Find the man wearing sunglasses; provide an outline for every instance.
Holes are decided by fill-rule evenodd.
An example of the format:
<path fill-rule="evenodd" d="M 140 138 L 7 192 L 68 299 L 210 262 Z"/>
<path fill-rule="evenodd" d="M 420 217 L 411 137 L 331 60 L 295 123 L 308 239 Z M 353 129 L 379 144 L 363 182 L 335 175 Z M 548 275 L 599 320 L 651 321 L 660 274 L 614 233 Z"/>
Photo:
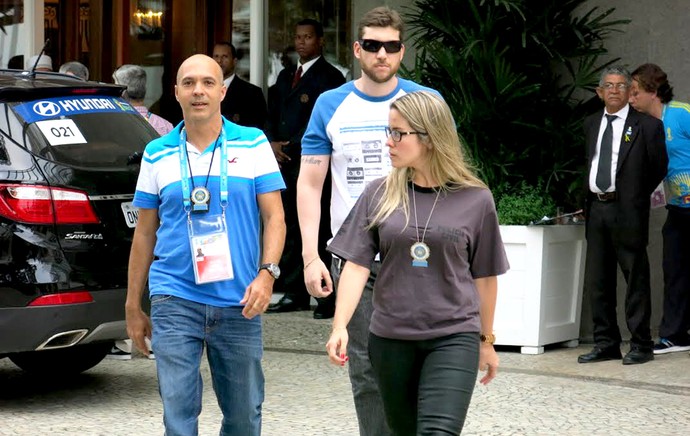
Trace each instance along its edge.
<path fill-rule="evenodd" d="M 358 39 L 353 43 L 354 56 L 359 60 L 362 73 L 361 77 L 323 94 L 317 100 L 302 141 L 301 166 L 297 186 L 297 205 L 302 239 L 305 283 L 310 294 L 315 297 L 331 296 L 338 283 L 343 264 L 339 258 L 333 258 L 330 272 L 319 256 L 318 236 L 321 213 L 320 200 L 327 174 L 330 168 L 332 182 L 331 207 L 331 232 L 335 235 L 368 182 L 388 174 L 392 167 L 386 143 L 386 131 L 391 102 L 407 93 L 420 90 L 438 92 L 396 76 L 404 54 L 403 33 L 404 27 L 400 14 L 384 6 L 372 9 L 363 16 L 358 27 Z M 358 306 L 348 326 L 349 372 L 361 435 L 383 436 L 390 435 L 375 377 L 368 358 L 369 325 L 373 309 L 373 289 L 380 262 L 376 260 L 371 267 L 371 273 Z"/>

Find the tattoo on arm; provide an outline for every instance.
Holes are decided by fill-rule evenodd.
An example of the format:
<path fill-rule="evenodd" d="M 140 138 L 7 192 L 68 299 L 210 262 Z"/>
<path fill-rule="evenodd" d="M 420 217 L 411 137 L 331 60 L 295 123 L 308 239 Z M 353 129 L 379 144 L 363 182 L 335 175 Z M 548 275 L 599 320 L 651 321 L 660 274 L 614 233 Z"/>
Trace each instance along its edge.
<path fill-rule="evenodd" d="M 302 164 L 319 165 L 323 162 L 322 161 L 321 159 L 314 158 L 313 156 L 304 156 L 306 157 L 302 157 L 301 162 Z"/>

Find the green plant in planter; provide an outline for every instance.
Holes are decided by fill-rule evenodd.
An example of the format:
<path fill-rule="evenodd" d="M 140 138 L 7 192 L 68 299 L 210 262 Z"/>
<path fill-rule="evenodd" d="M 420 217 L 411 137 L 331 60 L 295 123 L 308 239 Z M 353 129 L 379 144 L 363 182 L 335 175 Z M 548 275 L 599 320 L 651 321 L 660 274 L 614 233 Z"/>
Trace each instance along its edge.
<path fill-rule="evenodd" d="M 605 55 L 604 39 L 629 20 L 611 20 L 614 9 L 587 8 L 588 0 L 416 0 L 412 7 L 403 10 L 417 51 L 413 70 L 402 68 L 402 75 L 439 90 L 449 104 L 468 152 L 484 181 L 493 189 L 499 186 L 519 186 L 522 180 L 535 187 L 542 180 L 544 193 L 566 211 L 578 210 L 584 202 L 581 197 L 585 154 L 582 124 L 585 117 L 602 106 L 594 94 L 600 71 L 619 59 L 600 62 L 600 56 Z"/>
<path fill-rule="evenodd" d="M 519 184 L 517 188 L 507 189 L 505 185 L 495 190 L 494 195 L 496 202 L 499 224 L 504 225 L 527 225 L 533 222 L 537 222 L 545 216 L 551 217 L 555 216 L 556 210 L 556 205 L 552 198 L 547 195 L 541 185 L 535 186 L 530 185 L 523 181 Z"/>

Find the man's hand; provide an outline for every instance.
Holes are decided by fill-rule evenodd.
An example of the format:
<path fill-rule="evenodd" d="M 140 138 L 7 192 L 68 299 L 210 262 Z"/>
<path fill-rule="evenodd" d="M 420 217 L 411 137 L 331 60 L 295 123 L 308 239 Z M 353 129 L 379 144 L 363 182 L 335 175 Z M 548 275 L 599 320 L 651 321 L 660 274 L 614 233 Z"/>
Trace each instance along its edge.
<path fill-rule="evenodd" d="M 132 309 L 126 310 L 126 321 L 127 333 L 136 348 L 148 357 L 150 352 L 145 340 L 145 338 L 151 338 L 152 329 L 149 317 L 140 309 Z"/>
<path fill-rule="evenodd" d="M 291 159 L 287 154 L 283 152 L 283 148 L 289 144 L 289 141 L 275 141 L 270 143 L 277 161 L 279 164 L 282 163 L 289 162 Z"/>
<path fill-rule="evenodd" d="M 245 305 L 242 313 L 245 318 L 250 319 L 265 312 L 269 305 L 272 293 L 274 279 L 267 271 L 261 270 L 257 276 L 246 289 L 244 296 L 239 303 Z"/>
<path fill-rule="evenodd" d="M 304 270 L 305 285 L 309 294 L 317 298 L 325 298 L 333 292 L 333 285 L 331 277 L 327 267 L 320 258 L 318 258 L 310 262 Z M 325 282 L 325 286 L 321 285 Z"/>

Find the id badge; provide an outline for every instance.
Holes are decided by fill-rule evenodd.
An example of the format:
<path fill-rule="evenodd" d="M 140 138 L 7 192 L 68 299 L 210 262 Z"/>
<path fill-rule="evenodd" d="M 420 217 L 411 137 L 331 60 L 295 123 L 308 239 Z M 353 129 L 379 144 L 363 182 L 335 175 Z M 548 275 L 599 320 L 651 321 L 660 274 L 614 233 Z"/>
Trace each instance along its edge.
<path fill-rule="evenodd" d="M 232 266 L 230 249 L 225 219 L 223 214 L 205 215 L 192 214 L 188 220 L 188 230 L 196 284 L 201 284 L 226 280 L 232 280 L 234 276 Z"/>

